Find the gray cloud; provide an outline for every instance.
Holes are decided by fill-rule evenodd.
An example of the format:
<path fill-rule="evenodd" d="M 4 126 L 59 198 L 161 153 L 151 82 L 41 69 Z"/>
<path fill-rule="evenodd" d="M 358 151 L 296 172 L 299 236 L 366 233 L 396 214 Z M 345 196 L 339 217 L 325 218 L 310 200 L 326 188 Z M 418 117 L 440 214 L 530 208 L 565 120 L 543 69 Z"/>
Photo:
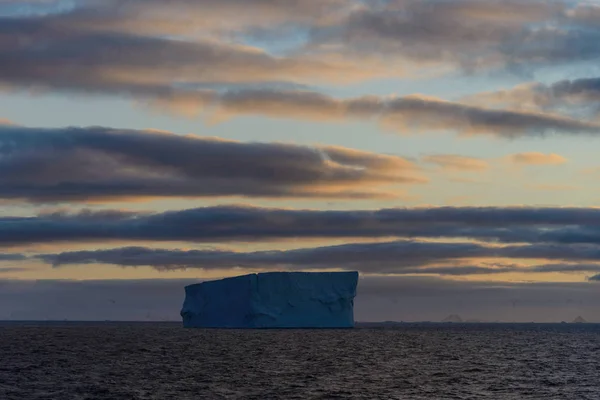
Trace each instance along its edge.
<path fill-rule="evenodd" d="M 214 35 L 251 34 L 257 30 L 270 32 L 276 28 L 280 33 L 285 33 L 285 25 L 297 27 L 319 25 L 340 15 L 344 15 L 358 2 L 351 0 L 308 0 L 300 1 L 270 0 L 172 0 L 167 3 L 159 0 L 74 0 L 71 7 L 63 7 L 63 11 L 46 17 L 56 27 L 74 27 L 96 31 L 123 32 L 150 35 L 170 34 L 191 37 L 196 35 L 209 33 Z M 59 1 L 29 1 L 29 3 L 52 3 L 57 8 Z M 28 9 L 18 14 L 26 17 Z M 12 0 L 7 3 L 16 3 Z"/>
<path fill-rule="evenodd" d="M 254 36 L 266 43 L 279 43 L 283 38 L 298 43 L 298 38 L 310 33 L 308 44 L 302 50 L 326 57 L 333 53 L 355 56 L 367 54 L 378 59 L 395 62 L 394 69 L 407 63 L 457 64 L 470 70 L 498 66 L 590 59 L 597 55 L 597 24 L 600 7 L 581 1 L 574 2 L 529 0 L 525 1 L 507 0 L 493 2 L 477 0 L 460 0 L 449 2 L 434 0 L 385 1 L 329 0 L 284 1 L 280 0 L 223 0 L 174 0 L 167 3 L 154 0 L 77 0 L 72 7 L 43 17 L 43 22 L 56 29 L 76 29 L 82 32 L 92 32 L 128 34 L 150 37 L 169 35 L 189 39 L 215 36 L 229 40 Z"/>
<path fill-rule="evenodd" d="M 15 261 L 22 261 L 27 259 L 28 258 L 24 255 L 20 254 L 12 254 L 8 253 L 10 254 L 0 254 L 0 262 Z"/>
<path fill-rule="evenodd" d="M 479 245 L 466 243 L 452 244 L 441 243 L 435 245 L 418 242 L 391 242 L 387 243 L 352 244 L 282 251 L 237 252 L 214 250 L 193 250 L 187 251 L 134 247 L 120 248 L 107 250 L 66 252 L 58 254 L 41 255 L 40 258 L 56 267 L 71 264 L 111 264 L 123 266 L 152 266 L 162 270 L 187 268 L 216 269 L 242 268 L 247 269 L 274 269 L 291 268 L 322 269 L 327 268 L 356 269 L 364 273 L 372 273 L 400 271 L 400 268 L 425 265 L 434 261 L 485 256 L 487 249 Z"/>
<path fill-rule="evenodd" d="M 516 265 L 506 265 L 502 264 L 494 266 L 489 266 L 490 262 L 482 265 L 457 265 L 416 268 L 408 268 L 399 270 L 403 274 L 413 274 L 417 275 L 430 274 L 446 276 L 458 276 L 481 275 L 516 273 L 571 273 L 594 272 L 600 272 L 600 264 L 571 264 L 567 263 L 561 264 L 546 264 L 530 266 Z"/>
<path fill-rule="evenodd" d="M 251 4 L 237 0 L 172 1 L 109 0 L 105 2 L 79 0 L 75 7 L 58 13 L 5 17 L 0 20 L 0 55 L 4 61 L 0 66 L 0 84 L 8 88 L 132 96 L 157 108 L 191 114 L 211 110 L 221 117 L 243 114 L 260 114 L 279 117 L 342 120 L 349 118 L 375 119 L 398 130 L 460 130 L 469 133 L 495 133 L 508 136 L 528 134 L 598 132 L 597 124 L 559 116 L 512 110 L 495 110 L 415 96 L 396 98 L 361 97 L 352 99 L 338 99 L 307 91 L 227 90 L 233 86 L 268 86 L 273 81 L 291 87 L 295 85 L 354 81 L 398 74 L 398 65 L 388 62 L 371 62 L 371 57 L 338 57 L 339 53 L 373 51 L 385 59 L 384 53 L 421 62 L 476 64 L 480 66 L 497 63 L 517 65 L 544 61 L 593 59 L 599 54 L 600 32 L 580 18 L 582 5 L 531 0 L 492 2 L 469 0 L 452 1 L 362 2 L 340 0 L 293 2 L 274 0 L 252 0 Z M 326 43 L 327 51 L 308 49 L 292 51 L 286 56 L 276 56 L 225 38 L 216 39 L 205 33 L 212 32 L 214 21 L 227 30 L 239 26 L 246 34 L 255 20 L 267 41 L 280 39 L 282 27 L 295 23 L 315 29 L 313 41 Z M 552 23 L 558 24 L 556 28 L 539 28 Z M 570 90 L 576 90 L 580 86 L 570 84 Z"/>
<path fill-rule="evenodd" d="M 537 66 L 591 60 L 596 59 L 600 53 L 598 24 L 598 6 L 580 2 L 551 2 L 534 0 L 522 1 L 497 1 L 461 0 L 448 2 L 433 0 L 412 0 L 399 2 L 371 2 L 367 5 L 356 9 L 333 26 L 315 28 L 309 49 L 318 53 L 322 45 L 325 50 L 332 47 L 341 52 L 366 55 L 385 59 L 391 62 L 400 60 L 414 63 L 414 68 L 429 66 L 433 69 L 450 65 L 469 71 L 489 70 L 495 68 L 509 68 L 515 70 L 529 70 Z M 582 15 L 587 15 L 589 19 L 583 20 Z"/>
<path fill-rule="evenodd" d="M 9 19 L 1 23 L 3 27 L 0 31 L 0 55 L 2 51 L 2 36 L 6 36 L 6 61 L 0 65 L 0 83 L 10 88 L 31 88 L 37 90 L 75 91 L 80 93 L 121 94 L 132 96 L 157 109 L 192 115 L 204 112 L 217 119 L 254 114 L 275 117 L 338 121 L 357 119 L 370 119 L 378 121 L 390 129 L 404 132 L 438 130 L 456 130 L 468 133 L 483 133 L 510 136 L 556 133 L 598 133 L 599 126 L 591 122 L 583 122 L 565 117 L 520 111 L 490 109 L 417 96 L 386 98 L 370 96 L 347 99 L 340 99 L 309 91 L 256 89 L 224 90 L 210 89 L 211 83 L 220 85 L 267 82 L 277 80 L 312 83 L 315 75 L 327 80 L 361 73 L 349 70 L 355 67 L 335 66 L 324 60 L 307 60 L 277 59 L 267 54 L 240 46 L 210 42 L 174 42 L 166 39 L 131 36 L 121 37 L 111 33 L 88 33 L 79 36 L 52 28 L 36 20 L 21 21 Z M 38 36 L 45 38 L 41 50 L 29 44 L 38 41 Z M 192 83 L 205 89 L 186 89 L 184 83 Z M 63 65 L 65 58 L 73 59 L 67 66 Z M 177 76 L 179 81 L 173 83 L 172 76 Z M 13 36 L 21 37 L 21 41 L 14 41 Z M 161 62 L 154 60 L 159 53 Z M 307 81 L 303 76 L 311 76 Z"/>
<path fill-rule="evenodd" d="M 209 197 L 214 196 L 357 198 L 394 197 L 399 193 L 381 186 L 424 182 L 415 165 L 402 157 L 382 155 L 340 147 L 325 146 L 313 147 L 275 143 L 248 143 L 156 132 L 91 128 L 39 129 L 0 125 L 0 199 L 23 199 L 35 202 L 110 200 L 147 197 Z"/>
<path fill-rule="evenodd" d="M 387 237 L 452 239 L 459 238 L 491 242 L 514 243 L 600 244 L 600 210 L 595 208 L 473 207 L 403 208 L 337 211 L 281 209 L 240 206 L 218 206 L 157 213 L 139 213 L 117 210 L 85 210 L 74 213 L 63 211 L 42 214 L 35 217 L 0 217 L 0 246 L 34 243 L 104 241 L 179 241 L 202 242 L 264 241 L 310 238 L 382 238 Z"/>
<path fill-rule="evenodd" d="M 302 55 L 276 56 L 257 48 L 201 35 L 191 40 L 166 38 L 164 34 L 139 33 L 105 29 L 118 20 L 111 14 L 124 12 L 126 4 L 113 5 L 100 11 L 90 8 L 72 11 L 66 14 L 16 17 L 0 17 L 0 54 L 5 61 L 0 66 L 0 84 L 8 88 L 101 94 L 126 95 L 138 98 L 175 98 L 194 99 L 199 103 L 203 101 L 203 91 L 185 90 L 186 85 L 259 83 L 273 81 L 283 81 L 296 83 L 339 82 L 355 81 L 381 74 L 382 70 L 376 67 L 366 70 L 353 63 L 328 57 L 313 57 Z M 159 2 L 138 2 L 135 7 L 148 7 Z M 136 29 L 140 26 L 125 21 L 122 26 Z M 144 27 L 156 27 L 161 25 L 153 23 L 151 18 Z M 171 27 L 184 26 L 172 20 Z M 135 13 L 139 18 L 144 13 Z"/>
<path fill-rule="evenodd" d="M 419 60 L 459 57 L 481 64 L 491 56 L 486 49 L 502 52 L 506 64 L 542 59 L 596 57 L 597 38 L 589 31 L 559 34 L 559 29 L 518 30 L 523 24 L 570 20 L 567 5 L 530 0 L 526 2 L 506 1 L 498 3 L 464 0 L 452 2 L 414 1 L 389 3 L 381 10 L 377 2 L 358 2 L 338 0 L 297 2 L 290 3 L 278 0 L 253 0 L 251 5 L 237 0 L 196 2 L 185 0 L 169 2 L 130 0 L 111 0 L 106 2 L 82 1 L 75 8 L 59 13 L 0 18 L 0 57 L 6 61 L 0 64 L 0 85 L 9 89 L 129 96 L 157 109 L 193 115 L 203 112 L 218 118 L 254 114 L 276 117 L 344 121 L 351 119 L 372 119 L 398 131 L 458 130 L 467 133 L 489 133 L 507 136 L 559 133 L 598 133 L 599 124 L 561 116 L 514 110 L 500 110 L 415 96 L 388 98 L 370 96 L 345 99 L 333 98 L 314 91 L 265 89 L 337 82 L 342 83 L 398 74 L 398 66 L 388 62 L 357 61 L 351 57 L 338 57 L 339 49 L 328 43 L 327 52 L 299 50 L 280 56 L 227 39 L 198 34 L 181 39 L 178 28 L 212 32 L 209 22 L 243 20 L 250 25 L 238 25 L 250 29 L 255 15 L 265 17 L 260 24 L 274 29 L 265 36 L 272 39 L 281 36 L 280 28 L 294 21 L 327 33 L 335 41 L 343 37 L 342 50 L 356 48 L 355 39 L 374 41 L 363 47 L 383 53 Z M 389 51 L 387 45 L 403 47 L 398 51 Z"/>
<path fill-rule="evenodd" d="M 511 283 L 452 281 L 426 277 L 390 277 L 362 276 L 359 281 L 357 297 L 355 301 L 355 316 L 358 321 L 402 320 L 406 321 L 441 320 L 449 314 L 458 313 L 465 319 L 474 318 L 485 320 L 555 322 L 562 320 L 570 321 L 580 314 L 589 321 L 600 321 L 600 292 L 594 283 Z M 199 280 L 166 280 L 65 281 L 32 281 L 0 280 L 0 320 L 47 320 L 167 320 L 180 321 L 179 312 L 184 296 L 183 287 Z"/>
<path fill-rule="evenodd" d="M 582 122 L 562 116 L 531 113 L 509 110 L 499 110 L 442 101 L 435 99 L 403 98 L 392 102 L 389 114 L 385 115 L 384 122 L 392 127 L 397 124 L 409 131 L 413 129 L 424 130 L 459 130 L 464 133 L 479 133 L 496 134 L 506 136 L 536 135 L 554 133 L 596 133 L 600 130 L 598 125 L 588 122 Z"/>
<path fill-rule="evenodd" d="M 111 264 L 126 267 L 151 266 L 159 270 L 171 270 L 193 268 L 208 270 L 239 268 L 253 271 L 291 269 L 319 270 L 331 268 L 346 270 L 357 270 L 365 274 L 419 274 L 430 273 L 452 275 L 468 275 L 485 273 L 484 267 L 493 273 L 502 273 L 519 271 L 532 273 L 596 271 L 599 267 L 591 262 L 600 262 L 600 247 L 591 245 L 554 245 L 544 244 L 516 245 L 499 247 L 473 243 L 397 241 L 380 243 L 355 243 L 331 246 L 278 251 L 237 252 L 217 250 L 173 250 L 138 247 L 128 247 L 105 250 L 65 252 L 57 254 L 39 255 L 41 259 L 57 267 L 72 264 Z M 539 265 L 534 267 L 502 265 L 496 267 L 469 265 L 469 259 L 541 259 L 561 262 L 547 265 Z M 455 268 L 467 267 L 462 273 Z M 585 262 L 579 265 L 569 264 L 573 262 Z M 427 267 L 421 270 L 417 267 Z"/>
<path fill-rule="evenodd" d="M 600 130 L 600 125 L 593 122 L 581 121 L 558 115 L 516 110 L 503 110 L 447 101 L 441 99 L 414 95 L 402 97 L 387 97 L 368 96 L 346 99 L 339 99 L 309 91 L 241 90 L 228 92 L 215 97 L 202 105 L 207 106 L 214 118 L 221 119 L 241 115 L 265 115 L 273 117 L 331 121 L 344 121 L 356 119 L 377 121 L 386 128 L 403 133 L 430 131 L 457 131 L 468 134 L 491 134 L 510 137 L 559 133 L 580 133 L 597 134 Z M 189 110 L 190 103 L 183 101 L 176 105 Z"/>
<path fill-rule="evenodd" d="M 563 80 L 548 84 L 536 82 L 523 84 L 504 90 L 479 93 L 465 97 L 461 100 L 469 104 L 484 104 L 495 107 L 509 107 L 513 109 L 546 111 L 544 112 L 558 110 L 565 114 L 569 114 L 577 118 L 596 118 L 600 110 L 600 78 L 592 77 L 568 80 Z"/>

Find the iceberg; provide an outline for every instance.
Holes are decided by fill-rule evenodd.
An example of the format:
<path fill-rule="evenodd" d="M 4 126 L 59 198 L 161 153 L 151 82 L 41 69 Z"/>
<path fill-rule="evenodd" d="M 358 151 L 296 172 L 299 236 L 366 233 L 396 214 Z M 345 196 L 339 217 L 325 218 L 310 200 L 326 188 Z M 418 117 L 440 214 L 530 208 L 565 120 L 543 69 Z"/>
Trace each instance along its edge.
<path fill-rule="evenodd" d="M 358 272 L 270 272 L 239 276 L 185 286 L 185 298 L 181 311 L 184 327 L 192 328 L 354 328 L 353 308 L 358 280 Z"/>

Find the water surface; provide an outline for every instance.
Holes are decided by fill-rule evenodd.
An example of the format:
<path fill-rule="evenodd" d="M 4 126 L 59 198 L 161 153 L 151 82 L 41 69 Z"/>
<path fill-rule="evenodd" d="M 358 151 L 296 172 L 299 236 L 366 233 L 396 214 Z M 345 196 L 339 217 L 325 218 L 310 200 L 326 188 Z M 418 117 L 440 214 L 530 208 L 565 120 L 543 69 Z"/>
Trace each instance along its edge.
<path fill-rule="evenodd" d="M 172 323 L 0 323 L 0 399 L 331 399 L 595 399 L 600 399 L 600 325 L 475 324 L 404 325 L 390 329 L 318 330 L 189 330 Z"/>

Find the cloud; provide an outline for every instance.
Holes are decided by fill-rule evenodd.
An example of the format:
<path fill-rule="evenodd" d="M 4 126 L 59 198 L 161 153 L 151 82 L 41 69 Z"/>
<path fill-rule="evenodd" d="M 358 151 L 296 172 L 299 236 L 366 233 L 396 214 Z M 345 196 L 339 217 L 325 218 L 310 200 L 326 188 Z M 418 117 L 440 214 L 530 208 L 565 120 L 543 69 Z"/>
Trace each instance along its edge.
<path fill-rule="evenodd" d="M 272 34 L 271 30 L 277 29 L 281 34 L 286 32 L 285 25 L 297 28 L 323 24 L 339 15 L 344 15 L 356 2 L 345 0 L 307 0 L 296 2 L 277 0 L 172 0 L 166 4 L 159 0 L 110 0 L 100 1 L 76 0 L 74 7 L 62 13 L 53 15 L 49 19 L 56 27 L 78 27 L 96 31 L 123 32 L 150 35 L 160 35 L 165 34 L 191 37 L 210 34 L 222 36 L 236 34 Z"/>
<path fill-rule="evenodd" d="M 397 191 L 381 188 L 391 185 L 426 182 L 418 173 L 418 167 L 402 157 L 378 154 L 334 146 L 312 147 L 278 143 L 249 143 L 149 131 L 119 130 L 98 127 L 82 128 L 44 129 L 0 126 L 0 198 L 44 202 L 80 201 L 164 197 L 220 197 L 229 196 L 299 198 L 392 198 L 398 195 Z"/>
<path fill-rule="evenodd" d="M 0 262 L 15 261 L 22 261 L 27 259 L 28 258 L 24 255 L 20 254 L 0 254 Z"/>
<path fill-rule="evenodd" d="M 489 134 L 510 137 L 516 137 L 528 135 L 541 135 L 553 133 L 596 133 L 600 130 L 594 123 L 577 121 L 569 118 L 556 115 L 506 110 L 497 110 L 451 102 L 435 98 L 414 96 L 408 96 L 403 98 L 392 100 L 389 104 L 389 108 L 383 116 L 383 123 L 387 126 L 397 130 L 408 132 L 412 130 L 421 131 L 436 131 L 455 130 L 467 134 Z"/>
<path fill-rule="evenodd" d="M 452 67 L 472 72 L 501 68 L 517 71 L 531 71 L 536 67 L 562 63 L 595 60 L 600 53 L 598 24 L 584 22 L 581 17 L 582 11 L 572 13 L 587 4 L 586 12 L 597 11 L 600 7 L 582 1 L 572 2 L 550 2 L 534 0 L 493 2 L 489 1 L 465 0 L 446 2 L 432 0 L 418 1 L 409 0 L 400 2 L 370 2 L 356 9 L 333 26 L 315 27 L 309 47 L 313 52 L 324 51 L 333 48 L 342 53 L 382 58 L 391 62 L 399 60 L 424 68 L 438 69 Z"/>
<path fill-rule="evenodd" d="M 446 154 L 439 154 L 435 155 L 431 155 L 422 157 L 422 160 L 427 163 L 435 164 L 445 169 L 464 171 L 480 171 L 488 169 L 489 165 L 486 161 L 479 158 Z"/>
<path fill-rule="evenodd" d="M 511 155 L 509 158 L 513 163 L 527 165 L 557 165 L 566 163 L 567 159 L 562 156 L 553 153 L 547 154 L 542 153 L 538 152 L 525 152 Z"/>
<path fill-rule="evenodd" d="M 451 313 L 458 313 L 464 318 L 476 318 L 484 320 L 552 322 L 563 320 L 569 321 L 579 314 L 589 321 L 600 321 L 600 292 L 594 283 L 506 283 L 453 281 L 427 277 L 392 277 L 360 276 L 355 302 L 355 317 L 357 321 L 381 321 L 388 320 L 421 321 L 425 320 L 440 321 Z M 180 321 L 179 313 L 184 296 L 183 287 L 200 280 L 163 279 L 159 280 L 107 280 L 101 281 L 41 280 L 35 281 L 13 280 L 0 280 L 0 320 L 90 320 L 94 321 L 115 320 L 163 320 Z"/>
<path fill-rule="evenodd" d="M 485 253 L 481 246 L 469 244 L 441 244 L 434 246 L 418 242 L 389 242 L 391 243 L 361 244 L 349 244 L 334 246 L 281 251 L 236 252 L 216 250 L 173 250 L 137 247 L 129 247 L 104 250 L 68 252 L 53 254 L 40 255 L 41 259 L 57 267 L 72 264 L 111 264 L 130 267 L 135 266 L 151 266 L 161 270 L 193 268 L 206 269 L 220 269 L 239 268 L 253 270 L 308 269 L 357 269 L 364 273 L 379 273 L 384 271 L 389 264 L 398 269 L 405 267 L 421 266 L 433 260 L 443 259 L 466 258 L 470 252 L 484 256 Z M 428 250 L 433 251 L 426 254 Z"/>
<path fill-rule="evenodd" d="M 7 87 L 87 93 L 128 95 L 155 109 L 166 110 L 192 116 L 203 113 L 216 120 L 245 115 L 263 115 L 271 117 L 326 121 L 375 120 L 390 129 L 406 133 L 412 132 L 453 130 L 469 134 L 482 133 L 506 136 L 536 135 L 554 133 L 597 133 L 600 125 L 557 115 L 521 111 L 490 109 L 423 96 L 387 97 L 367 96 L 345 99 L 334 98 L 315 91 L 272 89 L 264 86 L 264 82 L 279 80 L 303 83 L 314 83 L 313 75 L 323 80 L 352 79 L 352 66 L 335 66 L 325 59 L 309 60 L 279 59 L 257 49 L 239 45 L 213 42 L 174 42 L 163 38 L 115 37 L 102 33 L 90 33 L 81 37 L 57 33 L 36 21 L 19 22 L 11 20 L 6 23 L 5 35 L 17 35 L 25 37 L 44 34 L 45 42 L 42 51 L 31 47 L 11 49 L 6 57 L 11 61 L 0 65 L 0 79 Z M 61 65 L 64 53 L 75 53 L 68 68 Z M 205 85 L 202 89 L 188 88 L 190 83 L 216 85 L 222 89 L 215 89 Z M 256 82 L 260 87 L 235 89 L 235 85 Z M 27 43 L 37 41 L 36 37 L 22 41 Z M 157 55 L 170 62 L 154 60 Z M 172 82 L 172 76 L 178 76 L 179 82 Z M 355 72 L 361 74 L 364 68 L 358 68 Z"/>
<path fill-rule="evenodd" d="M 512 137 L 524 135 L 598 133 L 599 125 L 594 122 L 531 110 L 494 109 L 417 95 L 398 97 L 365 96 L 345 99 L 328 96 L 316 90 L 287 90 L 283 89 L 336 83 L 340 84 L 400 75 L 407 58 L 419 63 L 487 65 L 500 62 L 513 65 L 547 60 L 593 58 L 600 54 L 600 33 L 587 26 L 584 31 L 577 30 L 577 24 L 561 34 L 558 29 L 540 28 L 542 22 L 571 23 L 570 6 L 529 0 L 525 2 L 507 1 L 497 5 L 471 0 L 448 2 L 416 1 L 384 3 L 335 0 L 298 2 L 274 0 L 252 0 L 252 4 L 236 0 L 173 1 L 109 0 L 105 2 L 76 2 L 74 7 L 54 12 L 1 17 L 0 46 L 0 85 L 8 90 L 126 96 L 155 109 L 193 116 L 204 113 L 214 120 L 243 115 L 251 115 L 329 121 L 374 120 L 398 132 L 459 131 L 467 134 L 484 133 Z M 285 27 L 292 30 L 290 43 L 298 43 L 298 37 L 307 36 L 312 44 L 277 53 L 267 50 L 280 39 Z M 384 54 L 403 54 L 398 62 L 390 62 Z M 378 54 L 372 57 L 359 54 L 367 48 Z M 249 40 L 259 30 L 262 40 Z M 509 17 L 515 12 L 521 13 L 519 18 Z"/>
<path fill-rule="evenodd" d="M 85 210 L 78 212 L 63 210 L 46 212 L 34 217 L 0 217 L 0 246 L 69 242 L 143 241 L 152 242 L 186 241 L 199 243 L 258 242 L 298 239 L 325 238 L 395 238 L 465 239 L 498 243 L 540 243 L 573 244 L 577 243 L 600 244 L 600 208 L 472 207 L 394 208 L 374 210 L 308 210 L 265 208 L 242 206 L 215 206 L 184 210 L 150 213 L 139 213 L 123 210 Z"/>
<path fill-rule="evenodd" d="M 0 84 L 9 89 L 44 91 L 73 92 L 83 94 L 126 95 L 142 99 L 186 98 L 202 102 L 203 92 L 193 88 L 205 85 L 221 86 L 278 81 L 309 84 L 338 82 L 345 83 L 386 75 L 387 66 L 373 64 L 367 69 L 355 63 L 333 56 L 287 55 L 273 55 L 264 49 L 234 42 L 203 36 L 188 40 L 168 38 L 163 34 L 148 34 L 104 29 L 112 23 L 119 23 L 110 16 L 127 8 L 113 6 L 99 11 L 92 8 L 74 11 L 67 15 L 57 15 L 14 17 L 0 17 L 3 29 L 0 33 L 0 56 L 7 61 L 0 65 Z M 136 8 L 146 7 L 159 2 L 133 2 Z M 150 19 L 148 26 L 157 27 Z M 101 18 L 98 24 L 92 22 L 97 18 Z M 134 27 L 127 22 L 122 26 Z M 171 26 L 182 26 L 174 22 Z M 142 17 L 142 13 L 132 15 Z M 101 13 L 108 11 L 108 16 Z"/>
<path fill-rule="evenodd" d="M 0 267 L 0 274 L 6 274 L 18 272 L 23 272 L 28 270 L 26 268 L 18 267 Z"/>
<path fill-rule="evenodd" d="M 546 109 L 550 106 L 550 100 L 547 95 L 545 85 L 537 83 L 522 83 L 512 88 L 494 91 L 482 92 L 464 96 L 461 101 L 468 104 L 477 105 L 484 105 L 490 107 L 510 108 L 516 110 L 536 110 L 538 111 Z"/>
<path fill-rule="evenodd" d="M 176 250 L 136 247 L 128 247 L 105 250 L 79 251 L 40 255 L 40 259 L 56 267 L 73 264 L 110 264 L 125 267 L 151 266 L 161 271 L 194 268 L 205 270 L 213 270 L 237 268 L 252 271 L 285 270 L 320 270 L 329 269 L 356 270 L 364 274 L 418 274 L 429 273 L 458 275 L 455 268 L 466 268 L 461 275 L 520 271 L 524 273 L 597 271 L 600 260 L 600 246 L 576 244 L 569 245 L 541 244 L 494 246 L 463 242 L 446 242 L 395 241 L 380 243 L 353 243 L 340 245 L 279 251 L 236 252 L 219 250 Z M 490 259 L 515 259 L 548 260 L 567 264 L 559 268 L 555 262 L 551 267 L 546 266 L 496 269 L 470 265 L 467 260 Z M 451 263 L 453 272 L 427 268 L 444 267 Z M 572 262 L 584 262 L 575 268 Z"/>
<path fill-rule="evenodd" d="M 502 66 L 517 69 L 542 64 L 596 59 L 600 53 L 600 31 L 580 15 L 584 5 L 533 0 L 493 2 L 466 0 L 447 2 L 430 1 L 370 2 L 337 0 L 292 2 L 277 0 L 175 1 L 109 0 L 102 1 L 76 1 L 72 7 L 58 7 L 52 12 L 29 12 L 1 17 L 0 56 L 5 60 L 0 67 L 0 84 L 7 89 L 126 96 L 155 106 L 192 115 L 211 106 L 224 115 L 260 113 L 298 118 L 341 119 L 346 115 L 370 118 L 382 113 L 403 129 L 463 129 L 468 132 L 497 130 L 512 137 L 510 132 L 597 131 L 596 125 L 564 117 L 511 110 L 491 110 L 416 96 L 393 99 L 378 98 L 332 99 L 317 92 L 265 92 L 274 81 L 290 86 L 357 82 L 371 79 L 404 75 L 412 70 L 423 71 L 428 64 L 438 68 L 488 69 Z M 561 85 L 563 91 L 579 91 L 581 84 Z M 286 42 L 289 49 L 275 53 L 269 49 L 281 47 Z M 600 7 L 589 5 L 584 8 L 590 15 Z M 254 84 L 256 91 L 234 90 Z"/>
<path fill-rule="evenodd" d="M 403 274 L 412 274 L 416 275 L 431 274 L 445 276 L 459 276 L 482 275 L 498 274 L 517 273 L 571 273 L 594 272 L 600 272 L 600 264 L 573 264 L 568 263 L 564 264 L 546 264 L 530 266 L 526 265 L 507 265 L 489 266 L 488 264 L 478 265 L 456 265 L 446 266 L 446 265 L 431 267 L 402 269 L 399 272 Z"/>
<path fill-rule="evenodd" d="M 343 57 L 354 62 L 391 65 L 387 74 L 398 74 L 399 67 L 413 71 L 424 66 L 461 68 L 475 70 L 501 66 L 514 68 L 560 61 L 567 62 L 593 58 L 599 49 L 594 44 L 598 36 L 596 22 L 599 7 L 585 2 L 549 2 L 538 0 L 493 2 L 473 0 L 458 0 L 450 2 L 410 0 L 389 2 L 350 0 L 307 0 L 303 1 L 259 0 L 242 1 L 238 0 L 175 0 L 167 2 L 152 0 L 116 0 L 94 1 L 78 0 L 70 7 L 58 7 L 51 13 L 22 12 L 17 20 L 42 24 L 55 32 L 70 32 L 70 36 L 83 36 L 87 33 L 140 36 L 146 38 L 173 37 L 180 41 L 211 38 L 232 42 L 255 39 L 267 46 L 285 43 L 291 54 L 311 55 L 314 59 Z"/>
<path fill-rule="evenodd" d="M 463 97 L 461 101 L 468 104 L 507 108 L 518 110 L 541 111 L 546 112 L 557 111 L 581 119 L 596 119 L 600 110 L 600 78 L 594 77 L 561 80 L 550 84 L 535 82 L 524 83 L 508 89 L 478 93 Z"/>
<path fill-rule="evenodd" d="M 356 120 L 372 120 L 380 123 L 384 128 L 405 134 L 434 131 L 456 131 L 466 134 L 488 134 L 506 137 L 539 136 L 550 134 L 597 134 L 600 130 L 600 126 L 593 122 L 581 121 L 558 115 L 516 110 L 501 110 L 447 101 L 437 98 L 418 95 L 412 95 L 401 97 L 389 97 L 367 96 L 344 99 L 340 99 L 309 91 L 261 90 L 229 91 L 214 97 L 208 102 L 203 103 L 204 108 L 198 111 L 205 110 L 214 121 L 242 115 L 263 115 L 271 117 L 304 119 L 319 121 L 342 122 Z M 187 102 L 178 104 L 189 112 Z"/>

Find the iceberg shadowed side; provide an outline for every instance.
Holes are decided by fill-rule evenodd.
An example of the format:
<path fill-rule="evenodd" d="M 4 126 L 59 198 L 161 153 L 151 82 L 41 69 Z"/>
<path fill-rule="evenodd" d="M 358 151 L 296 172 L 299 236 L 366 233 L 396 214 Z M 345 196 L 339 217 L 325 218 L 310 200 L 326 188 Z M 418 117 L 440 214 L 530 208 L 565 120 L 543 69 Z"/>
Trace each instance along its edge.
<path fill-rule="evenodd" d="M 353 309 L 358 281 L 358 272 L 270 272 L 246 275 L 190 285 L 185 287 L 185 298 L 181 312 L 184 327 L 212 328 L 354 328 L 354 316 Z"/>

